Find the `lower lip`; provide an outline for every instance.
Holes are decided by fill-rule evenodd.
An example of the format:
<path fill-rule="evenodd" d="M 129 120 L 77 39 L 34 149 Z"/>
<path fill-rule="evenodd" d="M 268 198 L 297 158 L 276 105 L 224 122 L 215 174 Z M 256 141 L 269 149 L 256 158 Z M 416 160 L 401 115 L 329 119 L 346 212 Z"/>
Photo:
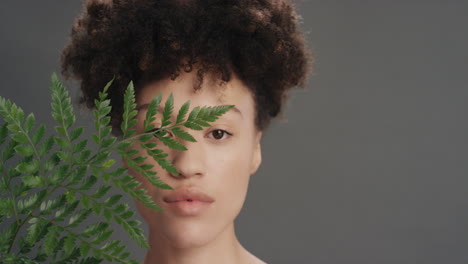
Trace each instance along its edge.
<path fill-rule="evenodd" d="M 194 200 L 195 201 L 186 201 L 170 202 L 166 202 L 167 207 L 172 211 L 177 214 L 183 216 L 193 216 L 201 214 L 204 210 L 208 209 L 211 203 Z"/>

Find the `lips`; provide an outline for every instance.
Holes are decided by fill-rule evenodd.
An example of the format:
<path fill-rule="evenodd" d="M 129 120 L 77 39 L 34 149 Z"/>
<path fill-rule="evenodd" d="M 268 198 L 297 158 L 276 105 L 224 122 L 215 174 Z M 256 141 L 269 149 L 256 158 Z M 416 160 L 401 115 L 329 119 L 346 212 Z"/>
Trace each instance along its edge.
<path fill-rule="evenodd" d="M 211 197 L 195 188 L 181 188 L 170 192 L 170 193 L 162 198 L 165 203 L 165 207 L 177 215 L 182 216 L 194 216 L 202 214 L 202 212 L 208 209 L 215 200 Z"/>

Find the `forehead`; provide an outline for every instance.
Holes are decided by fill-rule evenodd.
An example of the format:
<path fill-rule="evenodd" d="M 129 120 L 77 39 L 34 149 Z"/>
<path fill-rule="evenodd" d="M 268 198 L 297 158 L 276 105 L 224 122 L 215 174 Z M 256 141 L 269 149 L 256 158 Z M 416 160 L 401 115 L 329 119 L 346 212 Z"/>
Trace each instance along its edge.
<path fill-rule="evenodd" d="M 228 112 L 238 112 L 243 117 L 254 117 L 254 100 L 251 92 L 236 75 L 233 74 L 229 82 L 225 82 L 210 75 L 206 75 L 201 86 L 195 71 L 188 73 L 184 72 L 174 80 L 169 78 L 153 82 L 146 85 L 141 88 L 137 96 L 137 107 L 143 111 L 151 101 L 158 93 L 162 93 L 162 105 L 171 93 L 173 94 L 175 110 L 179 109 L 186 101 L 190 101 L 191 108 L 198 106 L 235 105 L 235 108 Z"/>

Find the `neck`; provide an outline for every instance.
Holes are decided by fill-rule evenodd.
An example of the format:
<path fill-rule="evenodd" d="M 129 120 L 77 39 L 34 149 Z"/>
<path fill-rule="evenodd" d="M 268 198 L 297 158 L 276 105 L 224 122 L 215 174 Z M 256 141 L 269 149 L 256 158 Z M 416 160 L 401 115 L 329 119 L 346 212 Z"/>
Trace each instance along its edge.
<path fill-rule="evenodd" d="M 144 264 L 216 264 L 222 263 L 225 264 L 233 264 L 242 263 L 242 261 L 245 257 L 247 252 L 239 242 L 235 234 L 234 228 L 234 224 L 232 224 L 227 228 L 214 240 L 206 244 L 197 247 L 179 248 L 171 243 L 158 232 L 154 230 L 150 227 L 150 231 L 149 240 L 150 248 L 146 256 Z"/>

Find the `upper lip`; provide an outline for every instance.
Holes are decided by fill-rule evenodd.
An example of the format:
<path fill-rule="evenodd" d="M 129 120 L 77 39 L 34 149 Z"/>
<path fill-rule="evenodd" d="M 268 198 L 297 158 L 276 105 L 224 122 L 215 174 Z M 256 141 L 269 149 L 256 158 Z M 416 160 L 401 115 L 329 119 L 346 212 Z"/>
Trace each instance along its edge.
<path fill-rule="evenodd" d="M 199 201 L 203 202 L 210 203 L 214 202 L 214 199 L 208 195 L 200 191 L 195 188 L 179 188 L 172 191 L 167 195 L 163 197 L 164 201 L 169 203 L 174 202 L 185 201 L 189 200 L 194 201 Z"/>

